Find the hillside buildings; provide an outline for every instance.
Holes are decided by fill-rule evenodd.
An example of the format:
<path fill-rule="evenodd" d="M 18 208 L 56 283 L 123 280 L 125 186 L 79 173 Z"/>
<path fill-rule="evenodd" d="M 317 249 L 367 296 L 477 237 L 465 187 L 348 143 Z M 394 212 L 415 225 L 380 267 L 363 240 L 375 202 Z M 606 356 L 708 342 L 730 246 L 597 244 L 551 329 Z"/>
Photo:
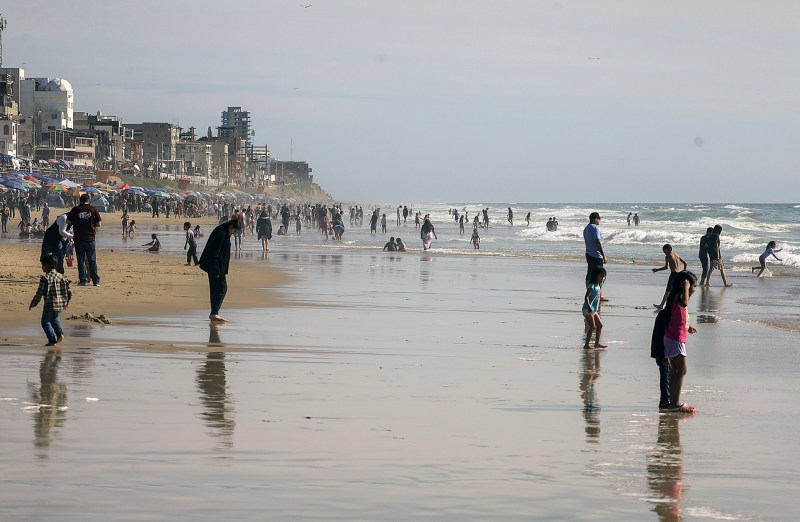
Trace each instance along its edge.
<path fill-rule="evenodd" d="M 284 162 L 271 158 L 267 146 L 255 146 L 250 112 L 231 105 L 221 112 L 220 126 L 210 127 L 205 135 L 197 136 L 194 127 L 183 129 L 174 123 L 162 122 L 123 123 L 118 117 L 75 110 L 75 93 L 72 84 L 65 78 L 27 77 L 23 68 L 0 68 L 0 160 L 0 168 L 9 168 L 9 158 L 14 158 L 14 164 L 59 169 L 79 168 L 83 170 L 103 169 L 150 177 L 172 178 L 189 177 L 196 183 L 210 185 L 245 185 L 254 186 L 312 180 L 311 169 L 306 162 Z"/>

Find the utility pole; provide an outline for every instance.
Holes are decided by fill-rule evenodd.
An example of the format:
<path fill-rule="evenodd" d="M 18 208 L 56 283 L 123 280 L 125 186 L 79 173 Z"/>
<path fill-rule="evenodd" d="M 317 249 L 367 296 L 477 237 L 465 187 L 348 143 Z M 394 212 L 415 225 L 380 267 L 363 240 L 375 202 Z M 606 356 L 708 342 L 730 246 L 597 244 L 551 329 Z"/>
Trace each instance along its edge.
<path fill-rule="evenodd" d="M 2 68 L 2 32 L 6 29 L 7 25 L 7 20 L 2 17 L 2 15 L 0 15 L 0 68 Z"/>

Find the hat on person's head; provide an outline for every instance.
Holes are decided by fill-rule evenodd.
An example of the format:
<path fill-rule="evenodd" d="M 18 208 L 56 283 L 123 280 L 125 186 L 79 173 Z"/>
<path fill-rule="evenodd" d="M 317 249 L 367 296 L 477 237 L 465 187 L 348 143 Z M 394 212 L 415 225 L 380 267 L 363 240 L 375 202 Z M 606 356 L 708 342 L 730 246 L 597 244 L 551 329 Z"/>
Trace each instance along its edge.
<path fill-rule="evenodd" d="M 596 219 L 602 219 L 599 213 L 597 212 L 592 212 L 589 217 L 589 220 L 592 221 Z"/>

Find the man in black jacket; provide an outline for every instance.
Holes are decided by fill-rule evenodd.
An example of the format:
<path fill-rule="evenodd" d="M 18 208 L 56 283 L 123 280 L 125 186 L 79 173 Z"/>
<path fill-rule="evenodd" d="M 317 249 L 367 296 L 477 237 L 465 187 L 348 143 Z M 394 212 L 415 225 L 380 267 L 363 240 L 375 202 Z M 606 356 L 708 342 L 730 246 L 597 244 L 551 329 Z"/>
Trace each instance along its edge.
<path fill-rule="evenodd" d="M 225 322 L 226 320 L 218 315 L 227 291 L 226 277 L 228 270 L 230 258 L 231 236 L 239 230 L 238 219 L 233 219 L 216 227 L 210 235 L 199 260 L 199 267 L 208 274 L 210 295 L 211 312 L 209 316 L 210 321 Z"/>

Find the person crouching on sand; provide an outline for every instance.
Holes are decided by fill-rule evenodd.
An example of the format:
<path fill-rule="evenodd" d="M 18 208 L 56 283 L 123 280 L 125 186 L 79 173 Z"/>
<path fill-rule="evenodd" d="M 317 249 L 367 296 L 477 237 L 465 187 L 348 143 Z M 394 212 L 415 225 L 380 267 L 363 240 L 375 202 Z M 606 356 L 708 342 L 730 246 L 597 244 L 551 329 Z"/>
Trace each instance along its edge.
<path fill-rule="evenodd" d="M 584 348 L 590 349 L 590 342 L 593 332 L 595 333 L 595 348 L 604 348 L 607 346 L 600 343 L 601 332 L 603 327 L 599 314 L 602 286 L 606 276 L 606 270 L 602 267 L 595 267 L 592 272 L 589 281 L 586 285 L 586 291 L 582 308 L 582 312 L 587 326 L 586 338 Z"/>

